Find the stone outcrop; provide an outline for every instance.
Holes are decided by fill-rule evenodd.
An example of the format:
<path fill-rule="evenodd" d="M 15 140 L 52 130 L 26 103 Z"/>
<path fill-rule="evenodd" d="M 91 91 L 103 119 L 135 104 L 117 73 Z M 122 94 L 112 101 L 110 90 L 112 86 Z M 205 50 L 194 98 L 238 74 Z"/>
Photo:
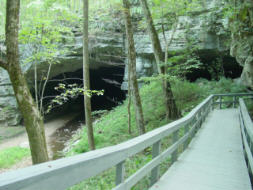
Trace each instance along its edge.
<path fill-rule="evenodd" d="M 238 6 L 239 11 L 237 15 L 234 15 L 234 19 L 232 20 L 231 21 L 230 26 L 232 34 L 231 51 L 230 50 L 231 55 L 235 57 L 238 63 L 242 66 L 243 66 L 243 71 L 241 76 L 240 81 L 243 85 L 247 86 L 253 89 L 253 10 L 253 1 L 249 0 L 243 1 L 239 0 L 237 3 L 237 8 Z"/>
<path fill-rule="evenodd" d="M 168 50 L 175 52 L 185 49 L 189 36 L 198 48 L 199 52 L 205 56 L 212 57 L 218 56 L 220 54 L 225 53 L 229 50 L 229 46 L 228 42 L 230 35 L 227 30 L 227 20 L 223 18 L 222 11 L 222 1 L 218 0 L 207 0 L 201 10 L 194 12 L 190 15 L 180 17 L 172 43 Z M 90 39 L 90 69 L 98 69 L 104 67 L 112 67 L 126 65 L 125 40 L 123 33 L 108 33 L 106 34 L 98 35 L 93 35 Z M 82 39 L 81 35 L 75 35 L 75 37 L 67 40 L 69 42 L 62 46 L 63 47 L 68 49 L 67 53 L 57 56 L 57 63 L 53 64 L 50 79 L 62 73 L 73 72 L 82 68 Z M 21 121 L 21 117 L 19 114 L 13 91 L 6 72 L 0 69 L 0 125 L 16 125 Z M 151 76 L 156 70 L 151 43 L 148 35 L 144 33 L 135 34 L 136 49 L 137 53 L 137 73 L 139 77 L 144 76 Z M 32 64 L 24 64 L 24 60 L 32 54 L 32 48 L 27 45 L 20 46 L 21 61 L 23 70 L 32 89 L 33 88 L 34 74 L 34 68 Z M 38 79 L 48 70 L 48 65 L 45 60 L 38 64 Z M 127 90 L 127 67 L 125 67 L 125 81 L 121 86 L 122 90 Z M 166 38 L 169 39 L 172 34 L 172 31 L 166 31 Z M 162 35 L 159 35 L 164 49 L 164 43 L 165 45 Z M 1 49 L 3 53 L 4 51 L 3 45 Z"/>
<path fill-rule="evenodd" d="M 107 34 L 103 34 L 103 36 L 98 36 L 90 38 L 90 69 L 98 69 L 102 67 L 112 67 L 121 66 L 124 64 L 123 53 L 123 47 L 124 49 L 123 40 L 123 35 L 119 34 L 113 34 L 115 35 Z M 15 97 L 7 72 L 0 68 L 0 125 L 16 125 L 21 122 L 21 117 L 19 113 Z M 82 57 L 82 36 L 77 35 L 70 41 L 72 42 L 61 47 L 67 49 L 66 54 L 56 56 L 55 62 L 52 66 L 49 78 L 52 78 L 63 73 L 75 72 L 77 70 L 82 69 L 83 60 Z M 31 89 L 33 89 L 34 81 L 34 64 L 24 61 L 33 54 L 33 48 L 28 45 L 20 45 L 20 62 L 22 66 L 22 69 L 26 76 L 27 81 Z M 44 78 L 42 77 L 46 75 L 49 65 L 45 60 L 37 63 L 38 79 Z M 2 44 L 0 51 L 3 58 L 5 53 L 5 48 Z"/>

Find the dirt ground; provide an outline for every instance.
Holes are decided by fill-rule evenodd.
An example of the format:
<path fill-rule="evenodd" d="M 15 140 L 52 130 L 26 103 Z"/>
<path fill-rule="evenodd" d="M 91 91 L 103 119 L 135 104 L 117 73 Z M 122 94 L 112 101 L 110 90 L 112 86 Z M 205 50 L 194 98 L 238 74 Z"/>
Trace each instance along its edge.
<path fill-rule="evenodd" d="M 50 143 L 52 139 L 51 135 L 52 136 L 56 130 L 62 127 L 69 121 L 73 119 L 76 115 L 72 114 L 74 115 L 71 115 L 63 116 L 45 123 L 45 132 L 47 141 L 49 156 L 52 157 L 52 151 L 50 148 Z M 0 143 L 0 150 L 4 150 L 3 149 L 12 147 L 17 146 L 28 148 L 29 148 L 29 144 L 27 134 L 26 134 L 24 129 L 20 130 L 20 128 L 16 128 L 16 129 L 20 131 L 15 135 L 7 139 L 2 140 Z M 27 157 L 22 160 L 10 168 L 6 169 L 0 169 L 0 173 L 2 173 L 8 171 L 26 167 L 32 165 L 31 157 Z M 0 135 L 8 134 L 9 127 L 6 128 L 2 127 L 0 129 Z M 15 128 L 11 129 L 11 130 L 15 129 Z"/>

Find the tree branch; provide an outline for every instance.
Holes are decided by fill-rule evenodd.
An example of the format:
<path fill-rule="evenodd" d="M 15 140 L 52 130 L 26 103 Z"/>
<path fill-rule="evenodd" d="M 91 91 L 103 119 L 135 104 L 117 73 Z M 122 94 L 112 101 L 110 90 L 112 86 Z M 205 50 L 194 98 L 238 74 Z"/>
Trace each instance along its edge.
<path fill-rule="evenodd" d="M 7 70 L 7 63 L 3 60 L 0 58 L 0 67 L 1 67 Z"/>

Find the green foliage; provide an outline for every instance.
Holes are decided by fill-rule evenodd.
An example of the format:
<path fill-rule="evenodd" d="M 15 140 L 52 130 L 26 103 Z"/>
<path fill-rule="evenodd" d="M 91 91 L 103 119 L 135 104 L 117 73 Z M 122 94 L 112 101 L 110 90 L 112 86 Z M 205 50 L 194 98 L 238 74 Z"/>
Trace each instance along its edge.
<path fill-rule="evenodd" d="M 44 93 L 50 74 L 52 64 L 56 64 L 59 62 L 56 58 L 60 56 L 58 55 L 64 54 L 68 51 L 69 54 L 72 51 L 67 49 L 64 45 L 65 42 L 71 43 L 70 39 L 73 39 L 72 28 L 73 24 L 69 23 L 74 21 L 70 18 L 76 18 L 74 13 L 71 17 L 69 11 L 66 6 L 65 1 L 48 0 L 42 1 L 39 0 L 35 1 L 27 1 L 21 6 L 21 13 L 24 8 L 27 11 L 23 14 L 21 14 L 21 27 L 19 35 L 19 41 L 24 47 L 28 46 L 31 50 L 30 54 L 23 63 L 26 67 L 26 63 L 28 66 L 32 65 L 34 69 L 34 90 L 36 102 L 40 111 L 43 116 L 44 112 L 44 107 L 43 101 L 44 97 Z M 38 74 L 37 69 L 38 65 L 43 62 L 49 63 L 43 71 Z M 32 19 L 30 18 L 32 13 Z M 27 18 L 29 22 L 25 19 Z"/>
<path fill-rule="evenodd" d="M 78 84 L 67 84 L 59 83 L 59 85 L 54 89 L 61 93 L 60 94 L 53 98 L 48 105 L 46 113 L 49 113 L 54 107 L 62 105 L 68 101 L 76 98 L 80 95 L 85 95 L 89 97 L 90 97 L 93 95 L 97 95 L 99 96 L 104 94 L 104 90 L 83 90 L 85 89 L 81 86 L 76 85 Z"/>
<path fill-rule="evenodd" d="M 187 114 L 193 108 L 204 99 L 212 93 L 242 92 L 246 89 L 238 85 L 237 85 L 231 80 L 223 78 L 219 81 L 209 81 L 202 79 L 195 83 L 191 83 L 187 81 L 174 78 L 171 80 L 172 88 L 178 108 L 182 110 L 183 115 Z M 95 122 L 94 127 L 95 139 L 97 148 L 100 148 L 117 144 L 137 136 L 138 132 L 135 126 L 133 108 L 132 109 L 132 122 L 133 134 L 128 134 L 127 102 L 127 100 L 126 101 L 121 105 L 120 105 L 113 110 L 105 114 L 99 120 Z M 160 81 L 155 79 L 150 82 L 151 83 L 143 86 L 140 90 L 143 105 L 144 115 L 147 131 L 149 131 L 161 126 L 169 122 L 165 120 L 165 114 L 164 103 Z M 112 168 L 97 176 L 83 182 L 69 189 L 72 190 L 97 189 L 99 190 L 110 189 L 114 188 L 115 170 L 116 169 Z M 126 160 L 126 176 L 129 176 L 134 173 L 151 159 L 149 147 L 142 152 Z M 70 155 L 76 154 L 89 151 L 86 132 L 86 128 L 84 128 L 79 143 L 74 146 L 69 154 Z M 149 175 L 140 182 L 133 189 L 139 190 L 148 189 L 147 185 Z M 162 143 L 162 149 L 164 149 L 170 145 L 171 141 L 171 137 L 167 137 Z M 170 162 L 169 158 L 165 163 L 162 164 L 161 170 L 165 171 Z M 181 131 L 178 133 L 182 136 L 185 132 Z"/>
<path fill-rule="evenodd" d="M 1 0 L 0 13 L 0 41 L 3 41 L 5 37 L 5 29 L 4 25 L 5 27 L 6 12 L 6 0 Z"/>
<path fill-rule="evenodd" d="M 199 84 L 197 83 L 191 83 L 185 80 L 179 80 L 175 78 L 169 81 L 171 81 L 174 96 L 176 99 L 176 101 L 178 109 L 181 110 L 182 114 L 188 113 L 190 111 L 199 103 L 205 98 L 206 98 L 205 94 L 203 94 L 203 90 Z"/>
<path fill-rule="evenodd" d="M 0 151 L 0 168 L 8 168 L 15 164 L 24 158 L 30 155 L 30 150 L 26 148 L 16 147 L 10 147 L 12 148 L 7 148 Z"/>
<path fill-rule="evenodd" d="M 240 2 L 241 1 L 236 2 L 231 0 L 228 0 L 223 10 L 224 17 L 229 19 L 230 23 L 230 29 L 233 33 L 234 34 L 239 35 L 244 34 L 248 35 L 253 33 L 253 28 L 252 30 L 253 24 L 253 20 L 252 22 L 253 16 L 251 13 L 253 5 L 252 2 L 248 1 Z"/>
<path fill-rule="evenodd" d="M 185 78 L 187 74 L 192 72 L 197 69 L 201 68 L 202 65 L 203 67 L 203 63 L 201 62 L 199 57 L 194 53 L 190 53 L 186 51 L 185 52 L 185 53 L 178 55 L 176 55 L 168 59 L 168 72 L 169 76 L 177 76 L 181 78 Z"/>
<path fill-rule="evenodd" d="M 204 64 L 200 61 L 200 57 L 196 54 L 198 47 L 194 44 L 194 40 L 192 38 L 188 37 L 185 39 L 187 40 L 186 47 L 184 50 L 177 54 L 173 55 L 169 58 L 168 59 L 167 65 L 168 69 L 168 75 L 171 76 L 179 77 L 185 79 L 187 74 L 192 72 L 197 69 L 201 68 L 203 65 Z"/>
<path fill-rule="evenodd" d="M 92 1 L 91 3 L 89 20 L 90 18 L 90 23 L 89 28 L 90 26 L 90 31 L 94 34 L 97 32 L 103 32 L 110 31 L 117 32 L 121 32 L 123 31 L 124 23 L 122 12 L 122 2 L 117 0 L 100 0 L 96 1 Z"/>
<path fill-rule="evenodd" d="M 95 124 L 94 129 L 95 139 L 97 148 L 100 148 L 114 144 L 118 144 L 120 142 L 136 136 L 138 135 L 138 131 L 137 131 L 134 119 L 132 121 L 132 125 L 134 130 L 132 135 L 128 135 L 127 108 L 127 99 L 123 104 L 115 108 L 115 109 L 104 115 L 102 119 Z M 161 91 L 160 87 L 156 87 L 157 83 L 154 82 L 149 85 L 147 85 L 141 89 L 142 102 L 145 118 L 147 130 L 151 130 L 167 122 L 164 119 L 160 120 L 156 118 L 162 118 L 165 112 L 162 99 L 162 96 L 156 97 Z M 73 152 L 79 153 L 84 152 L 89 150 L 88 147 L 87 140 L 85 136 L 86 130 L 84 127 L 84 133 L 79 145 L 74 147 Z M 133 106 L 131 107 L 132 114 L 134 112 Z M 122 134 L 120 139 L 118 138 L 118 134 Z"/>
<path fill-rule="evenodd" d="M 240 85 L 236 83 L 231 79 L 228 79 L 223 77 L 218 81 L 209 81 L 205 79 L 201 79 L 197 80 L 197 82 L 200 86 L 203 91 L 204 95 L 207 96 L 210 94 L 230 93 L 243 92 L 247 92 L 247 88 L 244 86 Z"/>
<path fill-rule="evenodd" d="M 155 21 L 158 22 L 158 30 L 161 30 L 161 27 L 159 27 L 160 23 L 165 24 L 165 30 L 171 29 L 174 23 L 177 22 L 178 17 L 184 15 L 184 16 L 189 14 L 192 12 L 200 10 L 202 8 L 201 4 L 199 0 L 152 0 L 152 7 L 152 16 Z"/>
<path fill-rule="evenodd" d="M 31 57 L 27 58 L 26 62 L 40 62 L 38 61 L 56 62 L 55 57 L 59 54 L 65 53 L 64 52 L 64 48 L 61 47 L 61 50 L 59 50 L 58 46 L 61 45 L 60 43 L 63 39 L 62 35 L 71 35 L 71 29 L 67 27 L 62 26 L 64 25 L 57 24 L 57 21 L 51 19 L 52 14 L 47 15 L 42 13 L 38 10 L 33 16 L 33 20 L 28 23 L 22 25 L 22 27 L 19 34 L 19 39 L 21 44 L 28 44 L 34 47 L 32 48 L 36 50 L 33 52 Z"/>
<path fill-rule="evenodd" d="M 222 78 L 223 76 L 224 78 L 224 74 L 223 61 L 221 57 L 219 59 L 219 57 L 215 59 L 211 64 L 207 65 L 207 68 L 210 74 L 212 79 L 214 80 L 218 80 Z"/>

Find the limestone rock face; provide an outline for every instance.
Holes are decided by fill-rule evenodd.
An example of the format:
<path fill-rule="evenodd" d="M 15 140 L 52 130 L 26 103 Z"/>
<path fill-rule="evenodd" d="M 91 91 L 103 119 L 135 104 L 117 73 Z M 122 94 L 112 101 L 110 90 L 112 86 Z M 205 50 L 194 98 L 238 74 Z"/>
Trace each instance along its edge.
<path fill-rule="evenodd" d="M 122 66 L 124 63 L 123 56 L 124 40 L 122 34 L 103 34 L 103 35 L 90 38 L 89 46 L 90 50 L 90 69 L 98 69 L 104 67 L 109 67 Z M 82 54 L 82 35 L 77 35 L 70 40 L 68 44 L 63 44 L 62 47 L 66 49 L 66 53 L 62 55 L 59 53 L 54 64 L 52 66 L 49 78 L 52 78 L 63 73 L 74 72 L 82 68 L 83 61 Z M 19 124 L 22 118 L 18 110 L 17 104 L 9 77 L 7 72 L 0 68 L 0 125 L 15 125 Z M 22 69 L 25 74 L 28 83 L 31 89 L 33 89 L 34 83 L 34 64 L 26 61 L 33 53 L 33 48 L 28 44 L 26 45 L 20 45 L 20 62 Z M 41 62 L 37 63 L 38 79 L 44 78 L 42 77 L 46 75 L 49 65 L 46 60 L 42 60 Z M 5 47 L 0 43 L 0 56 L 5 57 Z"/>
<path fill-rule="evenodd" d="M 177 51 L 184 50 L 188 42 L 189 37 L 198 48 L 199 52 L 208 57 L 216 56 L 229 50 L 229 43 L 226 43 L 230 37 L 230 35 L 227 30 L 228 21 L 223 18 L 222 9 L 223 1 L 219 0 L 206 0 L 201 10 L 194 12 L 189 16 L 184 16 L 180 17 L 172 42 L 169 48 L 170 51 Z M 90 37 L 89 45 L 90 49 L 90 69 L 99 69 L 105 67 L 125 66 L 127 62 L 126 57 L 126 40 L 123 33 L 109 33 L 98 34 Z M 50 79 L 63 73 L 73 72 L 82 68 L 82 35 L 75 35 L 75 37 L 66 37 L 66 43 L 62 45 L 62 48 L 66 48 L 68 51 L 62 55 L 59 53 L 56 59 L 56 63 L 52 65 L 52 69 L 50 75 Z M 18 111 L 17 105 L 11 85 L 7 73 L 0 68 L 0 125 L 16 125 L 21 121 L 21 117 Z M 138 77 L 146 76 L 150 76 L 157 71 L 153 54 L 152 46 L 148 34 L 138 33 L 134 37 L 135 39 L 137 55 L 137 73 Z M 33 89 L 34 77 L 34 64 L 25 62 L 26 58 L 32 55 L 33 51 L 29 45 L 20 45 L 20 61 L 30 87 Z M 38 70 L 38 78 L 40 79 L 47 72 L 48 64 L 45 60 L 37 64 Z M 121 87 L 123 90 L 127 90 L 127 65 L 125 71 L 124 81 Z M 166 38 L 170 39 L 173 31 L 166 31 Z M 4 54 L 5 50 L 3 45 L 0 44 L 0 53 Z M 165 45 L 162 34 L 160 37 L 163 49 Z M 253 61 L 247 57 L 248 62 Z M 238 60 L 243 58 L 238 57 Z"/>
<path fill-rule="evenodd" d="M 199 54 L 205 57 L 210 57 L 214 59 L 221 54 L 226 54 L 229 50 L 230 46 L 229 42 L 230 38 L 230 34 L 228 26 L 228 19 L 225 19 L 223 15 L 223 10 L 224 4 L 223 0 L 208 0 L 203 3 L 202 7 L 199 11 L 193 12 L 188 16 L 180 16 L 171 44 L 168 48 L 169 52 L 177 52 L 186 49 L 187 45 L 190 40 L 197 47 Z M 134 36 L 137 55 L 137 61 L 136 59 L 137 69 L 137 73 L 139 77 L 144 76 L 149 76 L 157 72 L 157 70 L 153 54 L 152 45 L 148 34 L 139 33 Z M 123 90 L 127 90 L 127 68 L 126 66 L 124 81 L 121 87 Z M 165 44 L 164 38 L 162 34 L 160 34 L 159 37 L 163 50 L 165 50 Z M 172 35 L 173 31 L 165 31 L 166 40 L 170 40 Z M 159 22 L 157 25 L 159 28 Z"/>
<path fill-rule="evenodd" d="M 6 71 L 0 70 L 0 125 L 10 125 L 10 126 L 19 124 L 21 120 L 21 117 L 18 110 L 17 104 L 12 87 L 10 83 L 7 79 L 8 75 Z"/>
<path fill-rule="evenodd" d="M 231 23 L 232 39 L 230 53 L 231 55 L 236 58 L 237 62 L 242 66 L 243 66 L 243 70 L 240 81 L 243 85 L 247 86 L 253 89 L 253 35 L 253 1 L 249 0 L 245 1 L 238 1 L 238 6 L 240 9 L 239 13 L 236 20 L 231 21 Z M 240 16 L 244 11 L 245 17 Z"/>

